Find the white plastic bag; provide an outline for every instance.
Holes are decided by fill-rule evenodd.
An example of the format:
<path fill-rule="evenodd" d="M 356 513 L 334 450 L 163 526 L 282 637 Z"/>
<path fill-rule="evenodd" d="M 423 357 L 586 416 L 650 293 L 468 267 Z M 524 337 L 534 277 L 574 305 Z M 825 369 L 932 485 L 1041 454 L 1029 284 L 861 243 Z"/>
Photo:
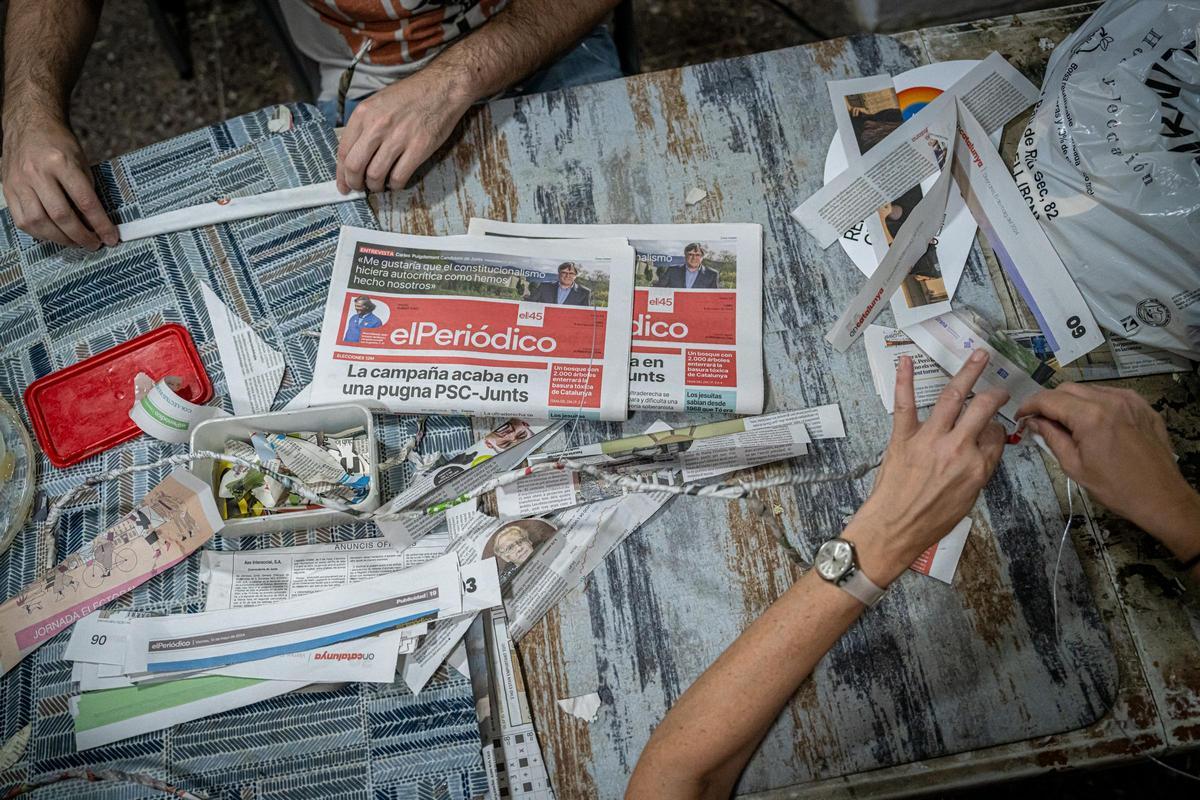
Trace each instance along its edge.
<path fill-rule="evenodd" d="M 1110 0 L 1054 50 L 1048 66 L 1041 100 L 1019 146 L 1014 177 L 1101 325 L 1122 336 L 1200 359 L 1200 65 L 1197 61 L 1197 36 L 1200 25 L 1200 0 Z"/>

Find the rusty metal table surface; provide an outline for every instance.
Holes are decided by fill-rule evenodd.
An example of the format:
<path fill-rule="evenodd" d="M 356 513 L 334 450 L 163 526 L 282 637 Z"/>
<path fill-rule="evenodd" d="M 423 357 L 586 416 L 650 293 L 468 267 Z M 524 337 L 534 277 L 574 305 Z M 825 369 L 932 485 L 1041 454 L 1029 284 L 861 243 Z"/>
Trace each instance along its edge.
<path fill-rule="evenodd" d="M 1113 578 L 1144 559 L 1131 535 L 1100 545 L 1101 522 L 1080 526 L 1064 556 L 1057 583 L 1061 636 L 1053 635 L 1051 570 L 1062 524 L 1061 486 L 1035 451 L 1010 449 L 973 513 L 975 521 L 953 587 L 910 573 L 835 646 L 777 721 L 739 783 L 739 792 L 774 796 L 896 794 L 1078 763 L 1093 763 L 1185 745 L 1197 737 L 1196 672 L 1195 610 L 1165 633 L 1153 621 L 1178 611 L 1178 599 L 1145 571 Z M 1094 5 L 898 35 L 855 37 L 492 104 L 473 113 L 445 155 L 413 190 L 382 196 L 377 207 L 383 227 L 416 234 L 459 234 L 471 215 L 528 222 L 760 222 L 764 227 L 764 334 L 768 411 L 840 402 L 848 438 L 818 443 L 804 463 L 836 469 L 868 457 L 885 444 L 890 422 L 877 398 L 861 347 L 837 355 L 822 338 L 861 280 L 839 247 L 823 251 L 788 217 L 788 209 L 820 185 L 821 165 L 835 126 L 827 112 L 826 80 L 902 70 L 930 60 L 977 57 L 997 48 L 1037 82 L 1052 45 L 1080 24 Z M 562 797 L 618 797 L 650 732 L 683 690 L 799 574 L 780 546 L 743 505 L 681 497 L 629 539 L 520 644 L 535 720 L 556 789 Z M 783 491 L 772 495 L 793 544 L 805 553 L 839 529 L 840 519 L 866 497 L 868 481 Z M 987 248 L 975 247 L 956 297 L 998 324 L 1022 319 Z M 607 702 L 590 726 L 561 712 L 555 699 L 600 690 Z M 1146 675 L 1151 657 L 1175 668 L 1170 677 Z M 690 207 L 682 199 L 692 186 L 707 190 L 707 199 Z M 1174 703 L 1178 722 L 1165 727 L 1160 706 Z M 592 436 L 616 435 L 620 427 L 589 424 Z M 624 427 L 639 430 L 652 420 L 638 414 Z M 1130 596 L 1143 606 L 1142 618 L 1130 613 Z"/>

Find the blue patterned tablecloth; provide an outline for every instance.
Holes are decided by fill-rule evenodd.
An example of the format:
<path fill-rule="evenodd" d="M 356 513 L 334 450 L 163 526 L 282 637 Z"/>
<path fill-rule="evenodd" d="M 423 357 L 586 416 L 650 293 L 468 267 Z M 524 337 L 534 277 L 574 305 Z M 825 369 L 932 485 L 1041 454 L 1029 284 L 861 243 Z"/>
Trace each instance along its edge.
<path fill-rule="evenodd" d="M 32 737 L 22 759 L 0 774 L 0 787 L 69 767 L 106 765 L 149 774 L 219 797 L 290 798 L 467 798 L 486 789 L 469 681 L 444 667 L 417 698 L 401 685 L 350 684 L 332 691 L 300 692 L 82 753 L 76 751 L 69 707 L 71 667 L 61 656 L 69 634 L 63 633 L 27 658 L 0 681 L 0 736 L 5 740 L 30 724 Z M 21 396 L 31 381 L 172 321 L 189 328 L 225 410 L 231 411 L 215 340 L 198 285 L 206 283 L 269 344 L 282 352 L 288 365 L 274 407 L 281 407 L 309 381 L 318 339 L 306 334 L 319 328 L 340 224 L 377 227 L 365 200 L 183 231 L 127 243 L 94 253 L 37 242 L 15 228 L 7 208 L 0 215 L 0 393 L 30 421 Z M 231 195 L 246 195 L 332 179 L 337 140 L 315 107 L 293 105 L 294 128 L 281 134 L 268 132 L 269 108 L 154 145 L 94 168 L 104 204 L 119 223 Z M 58 529 L 57 558 L 73 552 L 131 508 L 165 473 L 158 471 L 126 477 L 86 494 L 64 515 Z M 39 489 L 54 498 L 99 470 L 150 462 L 186 448 L 141 437 L 71 467 L 58 470 L 39 457 Z M 143 584 L 116 604 L 144 611 L 196 611 L 203 597 L 195 558 Z M 9 598 L 34 579 L 45 557 L 31 523 L 0 558 L 0 599 Z M 235 550 L 375 536 L 373 526 L 357 524 L 237 540 L 214 539 L 210 547 Z M 153 799 L 162 794 L 132 785 L 67 782 L 39 790 L 34 797 Z M 424 447 L 442 451 L 462 449 L 472 440 L 466 419 L 430 419 Z M 412 419 L 381 415 L 378 425 L 382 458 L 392 456 L 415 424 Z M 407 467 L 396 467 L 381 477 L 385 498 L 407 480 Z"/>

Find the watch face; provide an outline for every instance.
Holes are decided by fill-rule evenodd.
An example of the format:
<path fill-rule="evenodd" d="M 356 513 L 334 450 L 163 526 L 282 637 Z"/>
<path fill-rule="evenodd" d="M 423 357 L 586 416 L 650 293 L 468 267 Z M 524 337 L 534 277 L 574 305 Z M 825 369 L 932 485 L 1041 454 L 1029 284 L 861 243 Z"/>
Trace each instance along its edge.
<path fill-rule="evenodd" d="M 824 543 L 817 552 L 814 565 L 819 574 L 827 580 L 836 580 L 846 574 L 853 566 L 854 561 L 852 546 L 843 539 L 834 539 Z"/>

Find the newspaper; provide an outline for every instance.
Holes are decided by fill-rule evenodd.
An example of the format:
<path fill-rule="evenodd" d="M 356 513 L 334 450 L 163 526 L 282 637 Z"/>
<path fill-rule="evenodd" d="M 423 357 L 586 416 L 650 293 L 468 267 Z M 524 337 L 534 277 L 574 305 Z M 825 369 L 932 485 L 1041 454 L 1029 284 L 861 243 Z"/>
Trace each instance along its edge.
<path fill-rule="evenodd" d="M 742 414 L 761 414 L 763 404 L 762 313 L 762 228 L 756 224 L 605 225 L 550 225 L 509 223 L 472 218 L 469 234 L 543 239 L 550 238 L 625 237 L 636 252 L 635 283 L 629 392 L 630 410 L 683 411 L 719 411 Z"/>
<path fill-rule="evenodd" d="M 176 470 L 146 494 L 140 505 L 0 606 L 0 674 L 6 673 L 36 648 L 105 604 L 184 560 L 223 526 L 209 487 L 185 470 Z"/>
<path fill-rule="evenodd" d="M 528 560 L 523 569 L 515 574 L 505 593 L 505 608 L 510 619 L 509 632 L 514 640 L 519 640 L 576 585 L 596 568 L 615 547 L 649 519 L 671 499 L 671 494 L 635 493 L 624 497 L 591 503 L 564 511 L 554 518 L 556 529 L 552 538 Z"/>
<path fill-rule="evenodd" d="M 918 133 L 925 141 L 941 142 L 946 130 L 955 131 L 952 158 L 946 159 L 945 145 L 929 147 L 949 167 L 969 209 L 992 246 L 1000 262 L 1039 323 L 1060 363 L 1067 364 L 1105 341 L 1084 300 L 1038 224 L 1022 211 L 1025 206 L 1008 170 L 987 139 L 986 129 L 972 117 L 965 103 L 946 92 L 909 120 L 926 124 Z M 944 169 L 931 191 L 919 202 L 902 227 L 877 270 L 850 303 L 826 338 L 839 350 L 845 350 L 880 311 L 880 300 L 906 279 L 924 253 L 938 204 L 945 211 L 945 198 L 935 198 L 941 184 L 948 188 L 948 171 Z M 902 126 L 862 159 L 889 145 Z M 940 105 L 944 98 L 952 99 L 955 105 Z"/>
<path fill-rule="evenodd" d="M 231 710 L 282 695 L 307 685 L 309 681 L 290 681 L 260 680 L 219 676 L 206 676 L 170 682 L 87 693 L 69 699 L 69 708 L 75 724 L 76 747 L 84 750 Z"/>
<path fill-rule="evenodd" d="M 172 681 L 205 675 L 216 675 L 267 680 L 318 682 L 359 682 L 391 684 L 394 680 L 399 651 L 409 642 L 415 642 L 415 638 L 404 628 L 333 643 L 309 650 L 283 654 L 208 670 L 123 675 L 135 685 Z M 107 680 L 108 665 L 100 665 L 99 674 L 102 680 Z"/>
<path fill-rule="evenodd" d="M 177 379 L 169 376 L 156 381 L 144 373 L 138 373 L 134 378 L 133 401 L 129 413 L 130 419 L 146 434 L 161 441 L 177 444 L 189 442 L 191 430 L 201 422 L 211 418 L 230 416 L 219 406 L 195 404 L 180 396 L 171 386 Z"/>
<path fill-rule="evenodd" d="M 1059 363 L 1065 365 L 1103 344 L 1105 339 L 1082 296 L 1040 225 L 1027 211 L 1027 206 L 1005 163 L 987 140 L 986 127 L 972 117 L 961 98 L 958 102 L 958 134 L 954 147 L 953 172 L 967 204 L 1005 271 L 1035 317 Z"/>
<path fill-rule="evenodd" d="M 164 672 L 214 668 L 322 646 L 413 623 L 462 613 L 462 588 L 457 558 L 449 554 L 416 567 L 305 596 L 258 607 L 250 618 L 239 608 L 139 619 L 130 626 L 125 667 L 127 673 Z"/>
<path fill-rule="evenodd" d="M 909 568 L 914 571 L 934 578 L 946 584 L 951 584 L 967 538 L 972 526 L 972 518 L 966 517 L 938 542 L 925 551 Z"/>
<path fill-rule="evenodd" d="M 529 459 L 532 464 L 564 458 L 614 457 L 649 451 L 665 450 L 678 451 L 703 439 L 771 428 L 802 424 L 812 439 L 842 438 L 846 435 L 838 404 L 828 404 L 796 410 L 779 411 L 754 417 L 748 417 L 687 426 L 668 430 L 651 430 L 639 435 L 574 447 L 555 452 L 534 454 Z"/>
<path fill-rule="evenodd" d="M 503 422 L 463 452 L 414 476 L 406 488 L 389 501 L 380 514 L 395 514 L 406 509 L 426 510 L 457 498 L 496 475 L 509 469 L 519 463 L 557 431 L 560 423 L 548 426 L 529 423 L 523 420 L 513 418 Z M 398 549 L 406 549 L 419 539 L 445 522 L 440 514 L 429 513 L 424 516 L 388 518 L 376 518 L 376 524 L 382 535 Z"/>
<path fill-rule="evenodd" d="M 487 613 L 486 638 L 490 665 L 492 704 L 491 721 L 493 741 L 498 741 L 491 759 L 485 752 L 485 764 L 498 761 L 504 765 L 504 769 L 495 768 L 499 796 L 523 800 L 554 800 L 555 795 L 551 786 L 532 720 L 522 670 L 503 610 L 495 609 Z"/>
<path fill-rule="evenodd" d="M 1010 399 L 998 412 L 1013 424 L 1017 422 L 1017 411 L 1023 403 L 1041 390 L 1042 386 L 1024 369 L 1015 363 L 989 343 L 987 335 L 975 324 L 957 312 L 950 312 L 905 328 L 904 333 L 948 374 L 956 374 L 974 350 L 983 350 L 989 354 L 989 361 L 976 386 L 976 391 L 992 388 L 1001 388 L 1009 393 Z"/>
<path fill-rule="evenodd" d="M 876 269 L 845 309 L 825 338 L 838 350 L 844 352 L 862 333 L 865 328 L 883 309 L 883 299 L 893 297 L 905 282 L 912 279 L 912 271 L 921 259 L 927 259 L 937 233 L 943 225 L 949 193 L 951 172 L 948 168 L 942 170 L 929 192 L 916 203 Z M 940 153 L 944 162 L 948 159 L 950 142 L 954 129 L 954 115 L 946 110 L 922 131 L 925 138 L 943 143 Z"/>
<path fill-rule="evenodd" d="M 891 75 L 879 75 L 864 78 L 827 82 L 838 131 L 838 137 L 849 163 L 854 163 L 903 123 L 903 117 L 899 99 Z M 941 258 L 943 233 L 957 213 L 967 213 L 958 192 L 949 192 L 942 225 L 931 237 L 936 243 L 919 256 L 891 300 L 891 307 L 899 325 L 909 324 L 950 310 L 950 301 L 964 265 L 966 253 L 962 253 L 964 261 L 953 261 L 945 270 Z M 902 226 L 915 209 L 926 191 L 933 189 L 935 179 L 927 178 L 924 182 L 892 198 L 863 222 L 863 234 L 871 243 L 877 263 L 883 259 Z"/>
<path fill-rule="evenodd" d="M 817 240 L 822 247 L 828 247 L 846 230 L 866 219 L 882 207 L 940 170 L 945 159 L 945 142 L 925 137 L 928 121 L 955 109 L 957 97 L 986 131 L 995 130 L 1038 100 L 1038 90 L 997 53 L 992 53 L 961 79 L 902 124 L 849 168 L 794 209 L 792 214 Z"/>
<path fill-rule="evenodd" d="M 623 421 L 627 413 L 634 251 L 623 239 L 523 242 L 493 237 L 418 237 L 344 226 L 341 230 L 315 367 L 311 402 L 316 405 L 354 399 L 375 401 L 398 413 L 459 413 L 544 419 L 561 416 Z"/>
<path fill-rule="evenodd" d="M 1065 366 L 1059 364 L 1044 335 L 1037 329 L 998 331 L 1008 340 L 1023 348 L 1055 372 L 1060 379 L 1075 382 L 1097 380 L 1107 380 L 1168 373 L 1189 372 L 1192 368 L 1191 362 L 1183 356 L 1139 342 L 1121 337 L 1107 331 L 1102 331 L 1106 341 L 1104 345 Z"/>
<path fill-rule="evenodd" d="M 270 410 L 284 372 L 285 362 L 281 354 L 269 346 L 206 285 L 200 283 L 201 293 L 207 309 L 220 356 L 223 374 L 235 414 L 244 415 L 264 413 Z"/>
<path fill-rule="evenodd" d="M 207 586 L 205 611 L 252 607 L 284 601 L 401 571 L 437 558 L 443 554 L 449 542 L 447 534 L 430 534 L 415 546 L 403 551 L 396 550 L 385 539 L 373 538 L 292 547 L 228 552 L 204 550 L 200 563 L 200 581 Z"/>
<path fill-rule="evenodd" d="M 624 495 L 624 490 L 586 475 L 564 468 L 529 474 L 506 486 L 498 487 L 495 492 L 497 514 L 502 518 L 521 518 L 538 515 Z M 650 482 L 673 482 L 670 470 L 656 470 L 650 475 L 641 475 L 643 479 Z"/>
<path fill-rule="evenodd" d="M 913 381 L 916 407 L 921 408 L 933 405 L 950 377 L 938 364 L 915 345 L 907 333 L 897 329 L 876 325 L 869 325 L 863 335 L 868 361 L 875 387 L 888 413 L 894 413 L 895 386 L 897 366 L 900 357 L 907 355 L 913 359 Z"/>
<path fill-rule="evenodd" d="M 864 152 L 978 65 L 979 60 L 959 60 L 926 64 L 887 78 L 887 89 L 880 87 L 881 94 L 863 93 L 864 97 L 856 97 L 852 84 L 840 81 L 828 82 L 835 115 L 841 110 L 849 120 L 852 140 L 860 145 L 854 152 Z M 977 227 L 959 192 L 951 191 L 947 207 L 946 220 L 937 237 L 934 253 L 943 278 L 944 292 L 948 298 L 953 298 L 975 238 Z M 867 230 L 869 224 L 876 220 L 883 225 L 877 214 L 872 214 L 842 233 L 839 243 L 858 269 L 867 277 L 873 272 L 882 256 L 882 251 L 877 253 L 878 237 Z M 828 182 L 844 171 L 857 156 L 848 157 L 843 145 L 846 120 L 838 118 L 838 131 L 831 139 L 824 166 L 823 179 Z M 914 206 L 920 195 L 915 188 L 901 196 L 899 211 L 892 209 L 889 234 L 894 234 L 901 217 Z M 921 189 L 927 192 L 932 186 L 934 178 L 930 177 L 921 182 Z M 935 283 L 922 288 L 907 283 L 909 290 L 920 288 L 940 289 Z M 999 146 L 1001 134 L 998 130 L 992 137 L 993 144 Z M 883 228 L 871 225 L 878 234 Z M 893 107 L 893 95 L 899 107 Z M 918 312 L 928 306 L 916 306 Z"/>

